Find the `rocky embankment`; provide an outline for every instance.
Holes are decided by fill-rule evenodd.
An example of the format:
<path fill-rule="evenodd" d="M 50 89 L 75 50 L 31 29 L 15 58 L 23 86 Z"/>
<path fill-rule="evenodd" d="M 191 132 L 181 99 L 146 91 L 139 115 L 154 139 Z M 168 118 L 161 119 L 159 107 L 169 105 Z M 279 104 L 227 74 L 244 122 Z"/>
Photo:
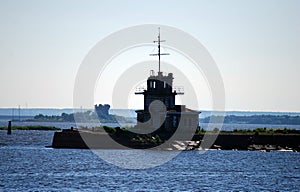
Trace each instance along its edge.
<path fill-rule="evenodd" d="M 252 133 L 220 133 L 217 137 L 212 147 L 210 147 L 214 149 L 231 150 L 264 150 L 268 151 L 273 150 L 287 150 L 300 151 L 300 134 L 274 134 L 262 133 L 258 134 Z M 193 139 L 194 141 L 198 140 L 203 141 L 205 135 L 195 135 Z M 205 139 L 209 139 L 214 136 L 209 134 L 205 136 Z"/>

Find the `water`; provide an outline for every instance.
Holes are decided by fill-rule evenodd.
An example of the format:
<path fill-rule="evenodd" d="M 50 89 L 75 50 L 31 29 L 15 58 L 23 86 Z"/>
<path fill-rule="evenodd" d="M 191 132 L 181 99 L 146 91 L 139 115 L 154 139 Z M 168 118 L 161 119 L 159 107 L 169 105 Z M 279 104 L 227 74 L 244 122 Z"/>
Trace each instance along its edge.
<path fill-rule="evenodd" d="M 198 151 L 185 151 L 181 153 L 175 158 L 165 164 L 154 168 L 141 170 L 132 170 L 119 168 L 102 160 L 89 150 L 61 149 L 53 149 L 43 147 L 51 144 L 54 131 L 13 131 L 13 135 L 7 136 L 5 131 L 0 131 L 0 191 L 107 191 L 111 190 L 116 191 L 300 191 L 300 153 L 290 152 L 274 152 L 266 153 L 255 151 L 209 151 L 200 155 Z M 171 153 L 166 150 L 159 153 Z M 130 151 L 121 151 L 124 153 L 130 153 Z M 117 149 L 111 153 L 118 153 Z"/>
<path fill-rule="evenodd" d="M 59 128 L 66 129 L 66 128 L 83 126 L 86 127 L 93 127 L 100 125 L 96 123 L 81 123 L 77 124 L 70 122 L 33 122 L 21 121 L 24 120 L 29 119 L 34 117 L 34 115 L 42 114 L 47 115 L 60 115 L 63 113 L 73 113 L 73 109 L 69 108 L 70 109 L 59 109 L 37 108 L 32 109 L 28 108 L 29 109 L 21 109 L 20 111 L 21 117 L 20 115 L 21 122 L 14 121 L 13 125 L 21 126 L 34 125 L 53 126 Z M 231 124 L 216 125 L 214 128 L 218 128 L 222 130 L 231 131 L 235 129 L 247 129 L 264 128 L 262 127 L 271 128 L 282 128 L 295 129 L 300 130 L 300 125 L 288 125 L 266 124 L 235 124 L 231 123 Z M 226 114 L 229 115 L 245 116 L 256 115 L 281 115 L 300 116 L 300 112 L 258 112 L 236 111 L 227 111 Z M 19 119 L 18 114 L 18 110 L 9 108 L 0 108 L 0 126 L 7 126 L 8 121 L 12 119 L 12 113 L 14 110 L 15 119 Z M 118 115 L 127 117 L 131 117 L 130 120 L 132 120 L 132 117 L 136 117 L 135 111 L 131 109 L 110 109 L 110 113 Z M 120 124 L 116 123 L 106 123 L 101 125 L 104 125 L 114 127 L 121 126 L 119 127 L 129 126 L 133 126 L 137 123 L 133 122 L 134 123 L 124 123 Z M 203 111 L 200 115 L 201 119 L 208 116 L 212 113 L 209 111 Z M 208 127 L 208 123 L 200 123 L 200 126 L 205 129 L 209 128 Z M 83 112 L 89 109 L 82 109 Z"/>

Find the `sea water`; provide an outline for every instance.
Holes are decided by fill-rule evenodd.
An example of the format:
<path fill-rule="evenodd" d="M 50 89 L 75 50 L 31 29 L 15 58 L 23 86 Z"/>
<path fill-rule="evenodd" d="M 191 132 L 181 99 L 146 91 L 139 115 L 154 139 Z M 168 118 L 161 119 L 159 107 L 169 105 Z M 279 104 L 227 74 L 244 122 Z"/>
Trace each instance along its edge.
<path fill-rule="evenodd" d="M 206 151 L 204 153 L 197 151 L 184 151 L 174 158 L 166 163 L 156 167 L 148 169 L 141 169 L 135 170 L 118 167 L 103 160 L 89 150 L 69 149 L 56 149 L 48 148 L 44 147 L 51 144 L 54 131 L 13 131 L 13 135 L 6 135 L 6 131 L 0 131 L 0 191 L 300 191 L 300 153 L 294 152 L 268 152 L 270 153 L 255 151 Z M 130 153 L 130 150 L 124 150 L 123 154 Z M 170 153 L 167 151 L 162 151 L 159 153 Z M 143 156 L 144 160 L 147 161 L 147 156 Z M 114 152 L 118 155 L 118 150 Z"/>

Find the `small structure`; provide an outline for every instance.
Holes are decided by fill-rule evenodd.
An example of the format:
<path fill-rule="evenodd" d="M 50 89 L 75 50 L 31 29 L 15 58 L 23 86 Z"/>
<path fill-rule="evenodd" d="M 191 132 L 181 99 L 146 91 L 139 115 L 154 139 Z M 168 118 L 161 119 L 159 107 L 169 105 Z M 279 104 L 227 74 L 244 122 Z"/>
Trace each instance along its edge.
<path fill-rule="evenodd" d="M 136 110 L 138 126 L 140 125 L 157 129 L 158 128 L 163 128 L 169 131 L 174 131 L 179 125 L 188 128 L 197 127 L 199 123 L 198 117 L 200 112 L 189 109 L 184 106 L 186 105 L 175 105 L 175 96 L 180 94 L 184 94 L 183 89 L 173 89 L 173 74 L 169 73 L 165 76 L 160 70 L 160 55 L 168 55 L 165 53 L 160 53 L 160 42 L 164 42 L 160 38 L 160 31 L 158 37 L 158 41 L 153 41 L 158 43 L 158 54 L 150 54 L 153 56 L 159 56 L 159 70 L 156 76 L 153 70 L 151 70 L 150 75 L 147 80 L 147 89 L 135 92 L 135 94 L 140 94 L 144 95 L 144 110 Z"/>
<path fill-rule="evenodd" d="M 109 117 L 109 113 L 110 105 L 106 104 L 102 105 L 103 104 L 98 104 L 100 105 L 95 105 L 95 111 L 100 119 L 105 119 Z"/>

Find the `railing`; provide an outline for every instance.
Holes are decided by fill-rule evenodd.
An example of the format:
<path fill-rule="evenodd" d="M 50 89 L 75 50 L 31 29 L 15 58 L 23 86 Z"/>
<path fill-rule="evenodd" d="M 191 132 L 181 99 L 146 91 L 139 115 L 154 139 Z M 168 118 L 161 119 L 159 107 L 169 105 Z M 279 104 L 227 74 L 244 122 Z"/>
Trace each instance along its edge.
<path fill-rule="evenodd" d="M 182 86 L 174 86 L 172 90 L 173 92 L 177 92 L 176 93 L 181 95 L 184 94 L 184 87 Z M 146 89 L 147 91 L 146 87 L 138 87 L 136 88 L 135 89 L 135 93 L 143 93 Z"/>
<path fill-rule="evenodd" d="M 141 93 L 145 91 L 147 89 L 144 87 L 138 87 L 136 88 L 135 89 L 135 93 Z"/>
<path fill-rule="evenodd" d="M 184 94 L 184 87 L 182 86 L 173 86 L 173 92 L 176 92 L 178 94 Z"/>

